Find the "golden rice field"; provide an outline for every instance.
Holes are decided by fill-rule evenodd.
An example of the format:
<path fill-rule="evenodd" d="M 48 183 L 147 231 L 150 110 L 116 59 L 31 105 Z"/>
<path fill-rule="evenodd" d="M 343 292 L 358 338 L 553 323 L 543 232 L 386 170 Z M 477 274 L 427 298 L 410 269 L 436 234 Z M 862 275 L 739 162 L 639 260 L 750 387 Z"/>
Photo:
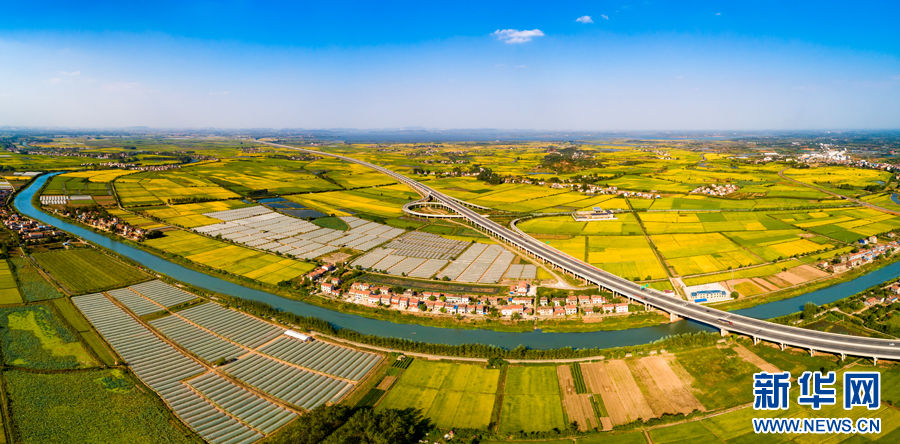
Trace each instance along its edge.
<path fill-rule="evenodd" d="M 165 207 L 143 210 L 150 215 L 165 220 L 167 223 L 187 228 L 192 228 L 205 225 L 218 223 L 221 221 L 203 215 L 203 213 L 222 211 L 250 206 L 252 204 L 246 204 L 239 200 L 226 200 L 219 201 L 173 205 Z"/>
<path fill-rule="evenodd" d="M 145 240 L 146 245 L 180 256 L 197 263 L 270 284 L 276 284 L 281 281 L 294 278 L 315 268 L 312 264 L 253 250 L 249 248 L 222 242 L 207 238 L 198 234 L 180 230 L 166 231 L 165 236 L 161 238 Z"/>
<path fill-rule="evenodd" d="M 640 228 L 633 213 L 618 213 L 615 220 L 584 222 L 575 221 L 571 216 L 553 216 L 528 219 L 517 223 L 517 227 L 528 233 L 535 234 L 564 235 L 632 235 L 641 234 Z"/>
<path fill-rule="evenodd" d="M 338 216 L 347 216 L 359 212 L 388 217 L 394 217 L 402 215 L 402 206 L 411 200 L 409 199 L 387 196 L 373 195 L 380 188 L 371 188 L 366 191 L 360 190 L 338 191 L 292 195 L 284 197 L 289 200 L 326 214 L 334 214 Z"/>
<path fill-rule="evenodd" d="M 158 178 L 148 177 L 142 178 L 136 175 L 122 177 L 114 182 L 118 197 L 123 206 L 143 206 L 163 204 L 172 198 L 200 197 L 214 199 L 231 199 L 241 197 L 237 194 L 214 184 L 207 182 L 197 186 L 185 186 L 166 178 Z"/>
<path fill-rule="evenodd" d="M 120 177 L 135 173 L 137 171 L 129 170 L 109 169 L 111 170 L 96 170 L 73 172 L 60 175 L 62 177 L 73 177 L 86 178 L 90 182 L 96 182 L 103 183 L 110 182 Z"/>
<path fill-rule="evenodd" d="M 735 268 L 764 263 L 761 259 L 752 253 L 743 249 L 720 233 L 696 233 L 692 234 L 667 234 L 650 236 L 660 252 L 680 275 L 692 275 L 726 270 L 730 267 Z"/>

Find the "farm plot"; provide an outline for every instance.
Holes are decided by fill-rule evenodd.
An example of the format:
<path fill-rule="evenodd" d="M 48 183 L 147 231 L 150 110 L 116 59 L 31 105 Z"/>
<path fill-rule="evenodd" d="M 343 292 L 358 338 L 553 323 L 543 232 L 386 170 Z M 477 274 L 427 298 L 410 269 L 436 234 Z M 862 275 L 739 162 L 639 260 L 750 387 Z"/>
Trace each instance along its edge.
<path fill-rule="evenodd" d="M 4 363 L 9 366 L 44 370 L 58 370 L 91 367 L 98 364 L 80 340 L 78 335 L 65 325 L 51 308 L 43 304 L 0 309 L 0 325 L 4 330 L 2 337 L 2 348 Z"/>
<path fill-rule="evenodd" d="M 603 403 L 613 425 L 625 424 L 640 419 L 646 420 L 654 417 L 653 411 L 635 381 L 627 365 L 622 361 L 612 361 L 581 364 L 582 373 L 588 390 L 592 393 L 601 395 Z"/>
<path fill-rule="evenodd" d="M 590 394 L 577 394 L 570 366 L 567 365 L 557 366 L 557 374 L 563 399 L 562 403 L 569 422 L 577 422 L 579 430 L 584 431 L 602 427 L 601 426 L 593 408 Z"/>
<path fill-rule="evenodd" d="M 176 425 L 174 420 L 164 407 L 143 389 L 137 388 L 131 378 L 118 369 L 106 370 L 90 370 L 74 372 L 45 373 L 17 370 L 8 370 L 4 372 L 5 387 L 10 404 L 10 412 L 19 434 L 20 442 L 32 444 L 137 442 L 148 444 L 191 444 L 197 441 Z"/>
<path fill-rule="evenodd" d="M 402 206 L 412 200 L 403 197 L 385 196 L 377 196 L 378 188 L 371 188 L 366 190 L 335 191 L 327 192 L 286 196 L 287 199 L 323 213 L 341 216 L 348 216 L 357 212 L 370 214 L 383 217 L 396 217 L 402 215 Z"/>
<path fill-rule="evenodd" d="M 187 168 L 195 175 L 211 182 L 217 183 L 235 192 L 242 193 L 254 190 L 266 190 L 274 194 L 283 194 L 340 189 L 340 186 L 318 177 L 310 170 L 301 169 L 304 163 L 261 157 L 255 157 L 250 159 L 244 158 L 223 159 L 222 161 Z"/>
<path fill-rule="evenodd" d="M 217 200 L 232 199 L 241 197 L 237 194 L 214 183 L 190 174 L 178 172 L 143 172 L 121 177 L 114 182 L 116 193 L 124 207 L 158 205 L 167 203 L 169 199 L 180 198 L 200 197 Z"/>
<path fill-rule="evenodd" d="M 733 271 L 733 276 L 735 279 L 740 278 L 750 279 L 755 278 L 769 277 L 779 273 L 785 268 L 790 269 L 804 264 L 801 262 L 793 260 Z M 689 286 L 729 280 L 732 278 L 732 272 L 727 272 L 692 278 L 683 278 L 684 283 Z"/>
<path fill-rule="evenodd" d="M 12 269 L 7 260 L 3 260 L 0 263 L 0 305 L 7 304 L 16 304 L 24 302 L 18 289 Z"/>
<path fill-rule="evenodd" d="M 357 225 L 346 231 L 324 228 L 303 220 L 271 212 L 254 215 L 260 211 L 256 206 L 218 213 L 209 213 L 211 217 L 221 218 L 226 222 L 194 228 L 195 231 L 211 236 L 220 237 L 255 248 L 307 259 L 311 259 L 336 250 L 343 246 L 363 250 L 368 250 L 404 232 L 404 230 L 368 221 Z"/>
<path fill-rule="evenodd" d="M 191 324 L 178 316 L 168 316 L 148 322 L 149 324 L 193 354 L 210 363 L 214 362 L 221 358 L 228 360 L 238 357 L 248 352 L 240 347 Z"/>
<path fill-rule="evenodd" d="M 500 429 L 501 433 L 540 431 L 551 430 L 555 428 L 562 430 L 565 426 L 559 385 L 555 366 L 538 366 L 536 367 L 509 367 L 505 384 L 505 390 L 501 412 Z"/>
<path fill-rule="evenodd" d="M 146 213 L 154 217 L 161 219 L 170 224 L 186 228 L 190 228 L 217 223 L 219 220 L 203 215 L 206 213 L 211 213 L 252 206 L 239 200 L 226 200 L 220 201 L 171 205 L 161 208 L 155 208 L 143 210 Z"/>
<path fill-rule="evenodd" d="M 379 405 L 378 409 L 390 408 L 394 409 L 419 408 L 439 427 L 485 428 L 489 423 L 494 403 L 500 371 L 467 364 L 456 364 L 415 360 L 403 373 Z"/>
<path fill-rule="evenodd" d="M 236 378 L 290 404 L 307 409 L 312 409 L 327 402 L 337 402 L 354 387 L 347 382 L 313 373 L 258 355 L 252 355 L 221 367 L 221 368 Z"/>
<path fill-rule="evenodd" d="M 282 335 L 286 330 L 237 311 L 227 309 L 215 303 L 207 303 L 177 312 L 176 316 L 182 317 L 203 328 L 209 330 L 218 335 L 242 345 L 254 349 Z"/>
<path fill-rule="evenodd" d="M 128 288 L 122 288 L 124 289 L 111 290 L 106 292 L 108 295 L 113 297 L 119 301 L 138 316 L 143 316 L 152 313 L 158 312 L 164 309 L 163 307 L 145 298 L 144 297 Z"/>
<path fill-rule="evenodd" d="M 230 442 L 251 443 L 263 437 L 260 433 L 221 412 L 211 402 L 195 393 L 181 381 L 186 378 L 201 373 L 203 367 L 164 342 L 101 294 L 92 294 L 71 298 L 75 304 L 95 327 L 129 365 L 132 370 L 145 384 L 158 393 L 181 419 L 204 439 L 215 444 Z"/>
<path fill-rule="evenodd" d="M 384 245 L 384 248 L 396 249 L 394 254 L 409 257 L 416 257 L 428 259 L 451 259 L 461 253 L 470 243 L 461 241 L 448 239 L 432 234 L 421 232 L 410 232 Z"/>
<path fill-rule="evenodd" d="M 82 293 L 109 288 L 117 288 L 145 280 L 149 277 L 142 272 L 93 249 L 75 249 L 69 250 L 38 253 L 32 254 L 38 264 L 70 290 L 77 293 Z"/>
<path fill-rule="evenodd" d="M 696 389 L 694 393 L 700 403 L 710 410 L 752 402 L 752 391 L 748 387 L 746 381 L 752 380 L 752 374 L 758 372 L 758 368 L 754 365 L 747 362 L 733 352 L 726 354 L 723 350 L 712 347 L 677 354 L 677 359 L 672 366 L 674 372 L 684 381 Z"/>
<path fill-rule="evenodd" d="M 472 262 L 476 260 L 488 247 L 488 245 L 475 243 L 477 244 L 471 244 L 471 246 L 461 254 L 442 271 L 436 276 L 439 278 L 447 277 L 452 280 L 456 280 L 464 271 L 472 265 Z"/>
<path fill-rule="evenodd" d="M 460 274 L 453 280 L 464 282 L 473 282 L 492 283 L 497 282 L 503 275 L 512 261 L 514 254 L 497 245 L 490 245 Z"/>
<path fill-rule="evenodd" d="M 685 384 L 671 368 L 670 362 L 674 360 L 673 356 L 653 356 L 630 362 L 630 368 L 638 379 L 645 390 L 648 403 L 656 416 L 681 413 L 686 415 L 696 410 L 702 411 L 706 410 L 691 392 L 691 386 Z"/>
<path fill-rule="evenodd" d="M 612 236 L 623 235 L 641 235 L 642 231 L 634 215 L 630 213 L 617 213 L 614 220 L 609 220 L 589 222 L 582 222 L 576 221 L 570 216 L 556 216 L 533 218 L 517 223 L 517 227 L 529 234 L 570 235 L 608 235 Z"/>
<path fill-rule="evenodd" d="M 178 230 L 165 232 L 164 237 L 146 240 L 146 244 L 163 251 L 182 256 L 197 263 L 238 275 L 258 280 L 265 283 L 276 284 L 284 280 L 292 279 L 313 269 L 314 265 L 287 258 L 281 257 L 240 246 L 228 244 L 193 233 Z"/>
<path fill-rule="evenodd" d="M 197 299 L 197 296 L 170 285 L 158 280 L 154 280 L 129 287 L 132 291 L 136 292 L 153 301 L 165 307 L 171 307 L 185 303 Z"/>
<path fill-rule="evenodd" d="M 689 275 L 723 271 L 729 268 L 738 268 L 763 263 L 758 257 L 740 247 L 719 233 L 678 234 L 656 235 L 651 236 L 652 240 L 660 252 L 676 270 L 681 275 Z"/>
<path fill-rule="evenodd" d="M 322 341 L 304 342 L 285 335 L 258 349 L 258 351 L 281 360 L 325 373 L 351 380 L 359 380 L 381 360 L 380 356 L 326 343 Z"/>
<path fill-rule="evenodd" d="M 514 264 L 516 265 L 511 265 L 504 277 L 506 279 L 518 280 L 519 279 L 524 279 L 528 280 L 535 279 L 537 271 L 537 266 L 530 264 Z"/>
<path fill-rule="evenodd" d="M 648 276 L 652 279 L 665 278 L 667 274 L 644 236 L 586 236 L 587 261 L 613 274 L 630 279 L 637 278 L 644 281 Z"/>
<path fill-rule="evenodd" d="M 732 349 L 742 358 L 746 361 L 758 367 L 761 371 L 771 373 L 779 373 L 780 371 L 777 367 L 769 363 L 751 351 L 742 346 L 738 345 Z"/>
<path fill-rule="evenodd" d="M 212 401 L 224 411 L 264 434 L 272 433 L 298 416 L 296 414 L 259 397 L 212 373 L 207 373 L 199 377 L 190 380 L 186 383 Z"/>

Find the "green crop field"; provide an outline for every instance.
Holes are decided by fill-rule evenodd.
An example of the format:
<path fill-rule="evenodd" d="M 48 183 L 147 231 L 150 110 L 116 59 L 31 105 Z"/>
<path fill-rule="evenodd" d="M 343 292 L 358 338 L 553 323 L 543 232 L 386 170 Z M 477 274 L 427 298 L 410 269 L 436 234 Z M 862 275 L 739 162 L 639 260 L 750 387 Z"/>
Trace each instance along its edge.
<path fill-rule="evenodd" d="M 139 390 L 133 381 L 119 369 L 46 374 L 15 370 L 3 372 L 10 403 L 11 417 L 22 443 L 32 444 L 140 442 L 150 444 L 161 443 L 197 443 L 197 439 L 187 437 L 182 429 L 173 425 L 177 422 L 154 396 L 145 389 Z"/>
<path fill-rule="evenodd" d="M 539 431 L 546 431 L 556 428 L 563 430 L 566 426 L 563 413 L 556 370 L 554 366 L 545 366 L 527 367 L 515 366 L 508 368 L 506 378 L 500 424 L 500 432 L 505 433 Z"/>
<path fill-rule="evenodd" d="M 105 364 L 109 366 L 116 365 L 116 359 L 111 353 L 100 338 L 99 334 L 92 330 L 92 326 L 83 317 L 81 313 L 73 304 L 69 298 L 59 298 L 52 301 L 53 304 L 68 324 L 78 332 L 85 344 L 89 346 L 97 357 Z"/>
<path fill-rule="evenodd" d="M 650 432 L 650 436 L 654 443 L 666 444 L 666 443 L 684 440 L 690 440 L 690 442 L 708 442 L 707 436 L 711 436 L 715 439 L 714 434 L 700 422 L 698 421 L 652 430 Z"/>
<path fill-rule="evenodd" d="M 31 262 L 23 258 L 14 258 L 10 260 L 19 283 L 19 288 L 22 295 L 26 301 L 33 302 L 59 298 L 63 296 L 60 292 L 41 275 Z"/>
<path fill-rule="evenodd" d="M 630 213 L 618 213 L 615 220 L 587 222 L 577 222 L 570 216 L 553 216 L 528 219 L 518 223 L 517 227 L 530 234 L 571 235 L 608 235 L 612 236 L 625 235 L 640 235 L 642 232 L 634 215 Z"/>
<path fill-rule="evenodd" d="M 122 205 L 127 207 L 157 205 L 167 203 L 169 199 L 194 197 L 212 199 L 231 199 L 240 197 L 238 194 L 215 183 L 193 174 L 179 170 L 158 172 L 143 172 L 121 177 L 114 182 L 116 192 Z"/>
<path fill-rule="evenodd" d="M 13 271 L 8 261 L 4 259 L 5 260 L 0 261 L 0 305 L 22 303 L 23 301 L 22 297 L 18 289 Z"/>
<path fill-rule="evenodd" d="M 695 395 L 702 405 L 710 410 L 728 407 L 751 402 L 753 398 L 752 391 L 752 374 L 760 371 L 757 367 L 745 361 L 732 351 L 728 354 L 717 348 L 705 348 L 677 354 L 678 361 L 695 380 L 693 387 L 699 390 Z"/>
<path fill-rule="evenodd" d="M 31 305 L 22 307 L 0 308 L 0 325 L 5 331 L 2 338 L 3 359 L 6 365 L 17 367 L 45 370 L 56 370 L 92 367 L 98 364 L 79 339 L 78 335 L 66 326 L 50 307 L 43 305 Z"/>
<path fill-rule="evenodd" d="M 33 255 L 37 263 L 67 288 L 76 293 L 85 293 L 121 287 L 147 280 L 150 276 L 134 268 L 93 249 L 77 249 L 69 250 L 37 253 Z"/>
<path fill-rule="evenodd" d="M 437 426 L 445 428 L 485 428 L 490 420 L 496 394 L 500 371 L 473 365 L 423 361 L 415 360 L 404 372 L 379 405 L 378 409 L 391 408 L 397 409 L 420 408 Z"/>
<path fill-rule="evenodd" d="M 191 232 L 177 230 L 165 232 L 164 237 L 146 240 L 145 244 L 169 253 L 175 254 L 200 264 L 271 284 L 294 278 L 313 269 L 315 265 L 299 261 L 208 238 Z"/>

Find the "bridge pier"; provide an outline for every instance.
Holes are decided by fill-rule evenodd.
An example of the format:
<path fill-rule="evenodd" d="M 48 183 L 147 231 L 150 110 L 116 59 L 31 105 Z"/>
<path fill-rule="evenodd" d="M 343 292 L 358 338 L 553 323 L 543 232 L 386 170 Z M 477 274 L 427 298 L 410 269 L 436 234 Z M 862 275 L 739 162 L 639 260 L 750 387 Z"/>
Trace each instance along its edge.
<path fill-rule="evenodd" d="M 670 312 L 669 314 L 670 316 L 670 322 L 675 322 L 677 320 L 677 316 L 673 313 Z"/>
<path fill-rule="evenodd" d="M 840 355 L 841 362 L 843 362 L 845 359 L 845 355 L 846 354 L 842 353 Z"/>
<path fill-rule="evenodd" d="M 759 339 L 757 337 L 753 337 L 753 344 L 756 345 L 759 343 Z"/>
<path fill-rule="evenodd" d="M 877 357 L 873 357 L 873 365 L 877 366 Z"/>
<path fill-rule="evenodd" d="M 723 337 L 728 335 L 728 331 L 724 329 L 720 329 L 720 335 Z"/>
<path fill-rule="evenodd" d="M 780 345 L 781 351 L 784 351 L 785 347 L 784 343 L 781 343 Z"/>
<path fill-rule="evenodd" d="M 810 355 L 811 357 L 814 356 L 815 352 L 815 350 L 811 348 L 810 349 Z"/>

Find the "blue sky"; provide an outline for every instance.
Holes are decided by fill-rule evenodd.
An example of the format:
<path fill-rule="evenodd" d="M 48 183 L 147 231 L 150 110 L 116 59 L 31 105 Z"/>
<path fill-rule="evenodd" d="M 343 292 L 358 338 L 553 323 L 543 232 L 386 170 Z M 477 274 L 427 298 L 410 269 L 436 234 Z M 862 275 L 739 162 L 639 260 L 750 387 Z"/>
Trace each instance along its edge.
<path fill-rule="evenodd" d="M 0 125 L 98 127 L 143 125 L 156 127 L 389 128 L 401 127 L 608 130 L 670 130 L 898 128 L 900 119 L 900 31 L 896 23 L 900 6 L 890 2 L 543 2 L 166 2 L 85 4 L 52 2 L 6 4 L 0 22 Z"/>

